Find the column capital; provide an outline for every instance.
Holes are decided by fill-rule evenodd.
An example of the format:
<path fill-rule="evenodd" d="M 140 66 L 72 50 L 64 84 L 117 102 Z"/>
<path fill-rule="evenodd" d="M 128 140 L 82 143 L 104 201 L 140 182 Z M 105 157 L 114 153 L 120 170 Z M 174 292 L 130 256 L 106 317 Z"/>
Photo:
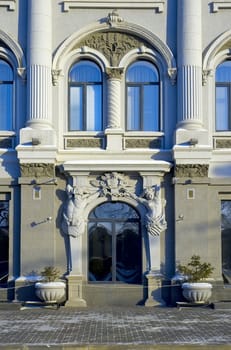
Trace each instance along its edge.
<path fill-rule="evenodd" d="M 109 67 L 111 68 L 106 68 L 106 71 L 107 79 L 116 79 L 121 80 L 122 77 L 124 72 L 124 68 L 119 68 Z"/>

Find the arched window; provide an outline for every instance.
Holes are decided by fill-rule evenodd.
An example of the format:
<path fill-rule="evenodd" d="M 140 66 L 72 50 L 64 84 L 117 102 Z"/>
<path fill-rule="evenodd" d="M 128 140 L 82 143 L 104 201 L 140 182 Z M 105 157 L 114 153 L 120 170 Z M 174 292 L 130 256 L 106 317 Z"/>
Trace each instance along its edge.
<path fill-rule="evenodd" d="M 0 59 L 0 104 L 1 108 L 0 113 L 0 130 L 6 130 L 10 131 L 13 130 L 13 72 L 12 68 L 9 63 L 2 59 Z"/>
<path fill-rule="evenodd" d="M 102 131 L 102 73 L 99 67 L 94 63 L 88 60 L 84 60 L 78 62 L 71 67 L 69 74 L 69 131 Z"/>
<path fill-rule="evenodd" d="M 159 73 L 156 67 L 152 63 L 142 60 L 136 62 L 129 66 L 126 73 L 126 101 L 127 105 L 126 122 L 126 131 L 159 131 L 160 127 L 160 88 Z"/>
<path fill-rule="evenodd" d="M 119 202 L 107 202 L 96 207 L 89 215 L 88 234 L 89 268 L 89 281 L 120 282 L 135 284 L 141 283 L 142 269 L 142 265 L 140 221 L 138 213 L 130 206 L 125 203 Z"/>
<path fill-rule="evenodd" d="M 231 72 L 231 61 L 227 60 L 222 63 L 217 67 L 216 72 L 216 131 L 230 131 L 231 129 Z"/>

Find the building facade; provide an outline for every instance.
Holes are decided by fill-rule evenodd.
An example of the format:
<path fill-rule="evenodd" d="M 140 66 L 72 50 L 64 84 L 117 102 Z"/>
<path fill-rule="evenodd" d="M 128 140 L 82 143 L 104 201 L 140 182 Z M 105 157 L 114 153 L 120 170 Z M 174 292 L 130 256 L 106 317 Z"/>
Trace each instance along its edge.
<path fill-rule="evenodd" d="M 0 0 L 0 101 L 1 107 L 0 130 L 0 214 L 1 220 L 0 241 L 1 298 L 7 300 L 32 300 L 34 284 L 44 266 L 57 266 L 67 284 L 67 305 L 125 305 L 170 303 L 174 301 L 173 285 L 178 263 L 186 263 L 194 253 L 215 267 L 212 278 L 216 297 L 224 293 L 231 271 L 231 41 L 231 1 L 185 0 L 106 1 L 86 0 L 79 1 L 37 0 Z"/>

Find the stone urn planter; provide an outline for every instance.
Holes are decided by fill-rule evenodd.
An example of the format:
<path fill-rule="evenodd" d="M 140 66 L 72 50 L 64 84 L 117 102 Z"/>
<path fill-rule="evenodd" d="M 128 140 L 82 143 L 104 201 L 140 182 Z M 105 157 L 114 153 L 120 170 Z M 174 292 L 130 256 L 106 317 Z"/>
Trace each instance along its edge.
<path fill-rule="evenodd" d="M 185 278 L 186 282 L 182 284 L 183 295 L 188 302 L 196 304 L 201 303 L 206 303 L 210 298 L 212 294 L 212 284 L 202 281 L 210 277 L 214 269 L 211 264 L 206 262 L 202 263 L 199 255 L 192 255 L 190 262 L 186 265 L 178 265 L 178 270 Z"/>
<path fill-rule="evenodd" d="M 204 282 L 191 283 L 187 282 L 182 284 L 183 295 L 187 301 L 191 302 L 192 303 L 206 303 L 210 298 L 212 294 L 212 285 L 209 283 L 202 283 Z"/>
<path fill-rule="evenodd" d="M 41 273 L 43 280 L 42 282 L 36 282 L 35 285 L 35 293 L 36 295 L 41 301 L 46 302 L 55 302 L 64 301 L 65 297 L 66 289 L 66 285 L 65 283 L 60 281 L 56 281 L 59 275 L 59 271 L 55 268 L 51 266 L 46 266 L 42 272 Z"/>
<path fill-rule="evenodd" d="M 62 300 L 65 296 L 65 292 L 66 284 L 63 282 L 59 282 L 53 281 L 55 282 L 37 282 L 35 285 L 35 293 L 38 298 L 42 301 L 47 302 L 58 302 Z"/>

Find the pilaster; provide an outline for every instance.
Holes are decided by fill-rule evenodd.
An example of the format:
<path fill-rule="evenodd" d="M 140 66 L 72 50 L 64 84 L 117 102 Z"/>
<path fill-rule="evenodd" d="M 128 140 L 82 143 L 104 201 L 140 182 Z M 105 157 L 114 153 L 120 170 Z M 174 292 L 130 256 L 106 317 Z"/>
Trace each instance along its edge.
<path fill-rule="evenodd" d="M 26 127 L 20 130 L 20 146 L 18 146 L 18 150 L 24 154 L 24 145 L 29 146 L 40 146 L 33 150 L 33 153 L 39 153 L 44 151 L 44 146 L 54 146 L 56 143 L 56 138 L 55 133 L 52 127 L 52 77 L 51 73 L 52 55 L 52 21 L 51 0 L 28 0 L 28 43 L 27 56 L 28 68 L 27 75 L 28 87 L 27 118 Z M 43 149 L 40 148 L 42 145 Z"/>
<path fill-rule="evenodd" d="M 192 1 L 184 0 L 178 0 L 178 67 L 178 122 L 176 134 L 176 144 L 186 144 L 192 137 L 197 137 L 198 143 L 203 145 L 208 143 L 208 138 L 207 131 L 203 129 L 202 108 L 202 26 L 201 1 L 199 0 Z"/>

